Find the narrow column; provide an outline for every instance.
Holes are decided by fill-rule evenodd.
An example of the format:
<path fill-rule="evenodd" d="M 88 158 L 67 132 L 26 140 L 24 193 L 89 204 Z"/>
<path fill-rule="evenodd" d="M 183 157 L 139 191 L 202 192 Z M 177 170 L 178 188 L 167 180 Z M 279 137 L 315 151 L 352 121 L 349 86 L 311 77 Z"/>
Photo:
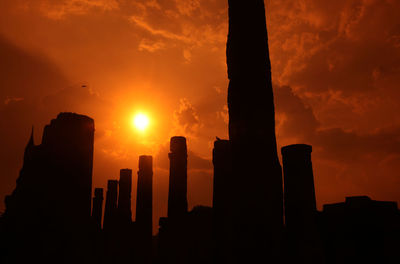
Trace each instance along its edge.
<path fill-rule="evenodd" d="M 119 188 L 118 203 L 118 213 L 121 223 L 125 223 L 128 224 L 132 222 L 131 201 L 132 178 L 132 170 L 130 169 L 121 169 L 120 172 Z"/>
<path fill-rule="evenodd" d="M 230 141 L 228 140 L 218 140 L 214 142 L 213 157 L 214 173 L 213 196 L 213 228 L 214 250 L 214 255 L 213 259 L 214 263 L 232 263 L 232 257 L 231 245 L 233 233 L 232 219 L 235 208 L 232 202 L 232 188 L 231 184 L 232 176 L 232 157 Z"/>
<path fill-rule="evenodd" d="M 92 211 L 92 219 L 93 219 L 95 224 L 98 229 L 101 229 L 102 211 L 103 199 L 104 201 L 103 194 L 103 188 L 96 188 L 94 192 L 93 204 Z"/>
<path fill-rule="evenodd" d="M 282 156 L 284 176 L 284 194 L 285 216 L 285 223 L 287 228 L 289 252 L 293 261 L 300 263 L 322 263 L 322 253 L 316 223 L 317 212 L 313 172 L 311 157 L 312 147 L 308 145 L 300 144 L 287 146 L 282 148 Z"/>
<path fill-rule="evenodd" d="M 103 226 L 104 230 L 112 229 L 115 228 L 117 212 L 117 208 L 118 186 L 118 181 L 116 180 L 108 180 L 106 198 L 105 206 L 104 221 Z"/>
<path fill-rule="evenodd" d="M 170 144 L 170 151 L 169 155 L 170 163 L 169 191 L 168 198 L 168 218 L 178 218 L 184 216 L 187 212 L 188 208 L 187 197 L 187 152 L 186 139 L 183 137 L 172 137 Z"/>
<path fill-rule="evenodd" d="M 152 156 L 140 156 L 139 159 L 138 182 L 137 190 L 136 219 L 136 225 L 138 232 L 138 240 L 139 238 L 137 258 L 139 263 L 151 263 L 152 241 L 152 193 L 153 177 L 152 160 Z"/>
<path fill-rule="evenodd" d="M 284 176 L 284 193 L 285 215 L 285 222 L 288 229 L 293 232 L 304 235 L 307 235 L 309 226 L 315 224 L 314 220 L 316 212 L 316 203 L 313 173 L 311 157 L 312 147 L 308 145 L 298 144 L 300 145 L 291 145 L 282 148 L 282 156 Z"/>

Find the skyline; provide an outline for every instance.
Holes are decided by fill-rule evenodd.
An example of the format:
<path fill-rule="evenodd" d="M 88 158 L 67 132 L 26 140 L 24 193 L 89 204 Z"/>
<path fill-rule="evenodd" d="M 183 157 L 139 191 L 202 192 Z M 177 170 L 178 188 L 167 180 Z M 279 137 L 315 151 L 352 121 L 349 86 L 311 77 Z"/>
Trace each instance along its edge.
<path fill-rule="evenodd" d="M 35 142 L 40 143 L 41 126 L 61 111 L 73 111 L 92 116 L 96 122 L 93 186 L 104 187 L 108 178 L 118 178 L 119 168 L 132 168 L 136 184 L 137 156 L 150 153 L 155 156 L 154 187 L 154 219 L 166 214 L 166 199 L 168 188 L 168 167 L 167 147 L 169 136 L 177 134 L 188 137 L 188 200 L 190 209 L 195 204 L 211 205 L 212 193 L 212 174 L 211 151 L 215 136 L 227 138 L 226 103 L 227 79 L 225 60 L 225 46 L 227 29 L 225 4 L 214 1 L 177 1 L 178 6 L 167 6 L 171 1 L 135 1 L 139 5 L 133 11 L 123 6 L 123 1 L 71 1 L 82 5 L 51 6 L 47 0 L 16 7 L 4 0 L 0 4 L 3 15 L 0 19 L 0 52 L 8 56 L 2 66 L 0 101 L 4 102 L 0 109 L 0 122 L 2 126 L 0 167 L 3 177 L 0 198 L 13 189 L 22 161 L 21 153 L 29 137 L 32 123 L 35 127 Z M 364 1 L 362 5 L 352 7 L 342 1 L 329 7 L 315 1 L 306 1 L 310 5 L 289 7 L 287 1 L 281 5 L 267 1 L 268 23 L 277 118 L 277 134 L 278 146 L 299 143 L 312 144 L 317 203 L 319 210 L 324 203 L 343 201 L 344 196 L 366 194 L 374 199 L 400 201 L 398 169 L 400 165 L 399 118 L 393 114 L 398 110 L 396 83 L 400 76 L 400 46 L 398 25 L 394 25 L 397 2 Z M 155 123 L 147 136 L 139 136 L 131 129 L 131 119 L 136 110 L 147 111 Z M 341 15 L 337 18 L 330 8 L 336 8 Z M 134 13 L 142 7 L 143 16 Z M 136 192 L 134 187 L 132 206 L 135 202 Z M 16 68 L 15 61 L 25 67 Z M 380 54 L 373 52 L 381 46 Z M 300 123 L 308 124 L 298 130 Z M 104 26 L 100 29 L 95 29 L 100 23 Z M 84 98 L 81 104 L 75 98 Z M 185 7 L 184 2 L 194 3 Z M 377 16 L 385 17 L 381 22 Z"/>

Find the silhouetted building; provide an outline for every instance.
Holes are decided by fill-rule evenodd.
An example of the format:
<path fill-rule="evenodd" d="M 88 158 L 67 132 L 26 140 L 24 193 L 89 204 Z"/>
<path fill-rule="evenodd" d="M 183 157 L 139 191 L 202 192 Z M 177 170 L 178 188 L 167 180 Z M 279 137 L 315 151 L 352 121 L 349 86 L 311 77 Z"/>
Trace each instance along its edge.
<path fill-rule="evenodd" d="M 92 210 L 92 218 L 95 224 L 98 229 L 101 229 L 102 213 L 103 199 L 104 201 L 103 192 L 103 188 L 96 188 L 94 194 Z"/>
<path fill-rule="evenodd" d="M 233 247 L 231 243 L 233 238 L 232 236 L 234 231 L 232 223 L 232 219 L 234 215 L 235 206 L 232 201 L 235 194 L 232 191 L 231 179 L 233 174 L 232 167 L 232 157 L 230 141 L 228 140 L 221 140 L 217 139 L 214 143 L 213 156 L 214 173 L 213 186 L 213 228 L 214 258 L 213 256 L 214 263 L 232 262 L 231 258 L 233 258 L 232 251 Z"/>
<path fill-rule="evenodd" d="M 400 214 L 396 202 L 391 202 L 375 201 L 366 196 L 361 196 L 357 197 L 347 197 L 345 203 L 328 204 L 324 206 L 320 218 L 320 224 L 321 232 L 324 244 L 326 259 L 328 264 L 345 263 L 397 263 L 400 259 L 398 255 L 398 250 L 400 247 Z"/>
<path fill-rule="evenodd" d="M 129 224 L 132 222 L 131 201 L 132 179 L 132 170 L 130 169 L 121 169 L 120 172 L 119 188 L 118 201 L 118 212 L 120 223 L 121 224 Z"/>
<path fill-rule="evenodd" d="M 17 186 L 11 195 L 7 197 L 4 219 L 10 239 L 7 250 L 10 262 L 16 263 L 28 261 L 45 263 L 60 260 L 67 262 L 78 259 L 84 261 L 88 259 L 91 251 L 90 235 L 89 233 L 91 221 L 91 196 L 94 132 L 94 121 L 89 117 L 71 113 L 60 113 L 50 124 L 45 126 L 41 144 L 35 147 L 32 136 L 25 150 L 24 163 L 17 181 Z"/>
<path fill-rule="evenodd" d="M 188 203 L 187 202 L 187 152 L 186 139 L 183 137 L 172 137 L 170 144 L 170 151 L 169 155 L 170 165 L 169 188 L 168 199 L 168 218 L 177 218 L 184 216 L 187 212 Z"/>
<path fill-rule="evenodd" d="M 271 78 L 271 68 L 269 56 L 264 0 L 239 1 L 235 0 L 229 0 L 229 30 L 227 46 L 227 61 L 229 82 L 228 97 L 229 119 L 229 136 L 231 143 L 234 175 L 232 176 L 233 188 L 237 198 L 233 202 L 236 206 L 236 216 L 234 217 L 236 233 L 234 237 L 236 261 L 241 263 L 252 262 L 276 261 L 280 259 L 283 224 L 283 207 L 282 172 L 278 158 L 275 131 L 275 121 L 274 102 Z"/>
<path fill-rule="evenodd" d="M 114 229 L 116 224 L 117 218 L 117 210 L 118 188 L 118 181 L 116 180 L 108 180 L 106 197 L 105 208 L 104 219 L 103 226 L 104 230 L 110 229 Z"/>
<path fill-rule="evenodd" d="M 152 160 L 152 156 L 140 156 L 139 159 L 138 184 L 137 189 L 136 214 L 136 222 L 135 224 L 137 232 L 138 243 L 137 248 L 138 248 L 137 253 L 138 263 L 151 263 L 152 243 L 152 194 L 153 177 Z"/>
<path fill-rule="evenodd" d="M 322 252 L 318 235 L 316 218 L 317 216 L 316 202 L 313 172 L 311 157 L 312 148 L 310 145 L 298 144 L 287 146 L 282 148 L 282 157 L 284 177 L 284 194 L 285 216 L 285 222 L 287 230 L 289 251 L 287 253 L 291 259 L 291 262 L 295 261 L 298 263 L 322 263 Z"/>

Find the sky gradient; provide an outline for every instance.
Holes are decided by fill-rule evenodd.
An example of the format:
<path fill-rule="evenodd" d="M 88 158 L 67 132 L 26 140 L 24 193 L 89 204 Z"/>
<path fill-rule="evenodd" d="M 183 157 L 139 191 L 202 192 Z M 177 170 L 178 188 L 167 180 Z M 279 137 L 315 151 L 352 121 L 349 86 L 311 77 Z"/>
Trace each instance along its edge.
<path fill-rule="evenodd" d="M 188 192 L 189 207 L 199 204 L 212 205 L 212 147 L 215 137 L 227 138 L 227 90 L 228 84 L 225 51 L 228 26 L 227 1 L 215 0 L 0 0 L 0 199 L 13 190 L 22 163 L 23 153 L 33 124 L 35 128 L 35 142 L 39 145 L 44 125 L 62 111 L 78 112 L 94 118 L 96 125 L 93 187 L 106 187 L 106 179 L 117 179 L 120 168 L 132 168 L 134 172 L 132 204 L 135 209 L 138 155 L 154 155 L 154 226 L 159 217 L 166 215 L 168 184 L 168 143 L 171 136 L 178 135 L 187 136 L 189 153 Z M 278 147 L 298 143 L 311 144 L 318 209 L 325 203 L 344 201 L 345 196 L 367 195 L 374 199 L 400 201 L 400 86 L 400 24 L 398 18 L 399 0 L 345 0 L 331 1 L 309 0 L 270 1 L 266 2 L 270 50 L 275 98 Z M 132 126 L 132 118 L 137 111 L 147 113 L 150 119 L 149 131 L 140 134 Z M 4 203 L 0 202 L 0 211 L 4 211 Z"/>

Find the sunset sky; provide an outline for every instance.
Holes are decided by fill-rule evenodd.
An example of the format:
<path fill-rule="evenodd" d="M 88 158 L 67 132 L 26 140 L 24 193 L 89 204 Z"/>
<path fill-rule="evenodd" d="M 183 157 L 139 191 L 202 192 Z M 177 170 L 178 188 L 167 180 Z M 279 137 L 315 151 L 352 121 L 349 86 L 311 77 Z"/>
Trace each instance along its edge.
<path fill-rule="evenodd" d="M 133 207 L 136 201 L 136 188 L 138 155 L 154 155 L 154 222 L 166 214 L 168 183 L 168 143 L 171 136 L 182 135 L 187 137 L 189 150 L 188 193 L 189 208 L 197 204 L 212 205 L 212 145 L 216 136 L 227 139 L 227 76 L 225 52 L 228 23 L 226 0 L 0 0 L 0 211 L 4 210 L 4 196 L 12 192 L 22 164 L 23 152 L 33 124 L 35 128 L 35 143 L 40 144 L 43 127 L 61 111 L 75 112 L 93 117 L 96 125 L 93 187 L 106 187 L 107 179 L 118 179 L 119 168 L 132 168 L 134 172 Z M 276 121 L 278 146 L 299 143 L 311 144 L 318 208 L 327 203 L 338 202 L 351 195 L 367 195 L 374 199 L 400 201 L 400 25 L 398 13 L 400 0 L 342 0 L 332 1 L 310 0 L 267 0 L 266 5 L 276 109 Z M 149 128 L 141 132 L 132 125 L 136 113 L 143 113 L 149 117 Z"/>

